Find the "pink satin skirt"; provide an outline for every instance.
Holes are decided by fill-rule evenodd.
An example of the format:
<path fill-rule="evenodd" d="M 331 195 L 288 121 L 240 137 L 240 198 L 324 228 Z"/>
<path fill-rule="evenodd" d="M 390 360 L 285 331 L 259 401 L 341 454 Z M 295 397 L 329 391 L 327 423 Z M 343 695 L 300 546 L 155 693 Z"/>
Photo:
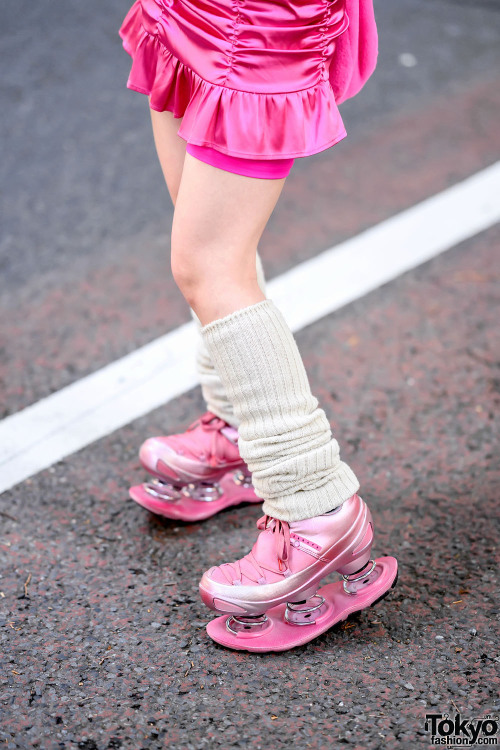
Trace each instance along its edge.
<path fill-rule="evenodd" d="M 349 24 L 344 0 L 136 0 L 125 18 L 120 30 L 124 47 L 133 59 L 127 87 L 148 95 L 153 110 L 169 111 L 182 120 L 178 133 L 189 145 L 210 149 L 236 159 L 281 161 L 283 170 L 289 169 L 294 158 L 308 156 L 328 148 L 347 136 L 330 81 L 330 67 L 339 37 L 344 34 Z"/>

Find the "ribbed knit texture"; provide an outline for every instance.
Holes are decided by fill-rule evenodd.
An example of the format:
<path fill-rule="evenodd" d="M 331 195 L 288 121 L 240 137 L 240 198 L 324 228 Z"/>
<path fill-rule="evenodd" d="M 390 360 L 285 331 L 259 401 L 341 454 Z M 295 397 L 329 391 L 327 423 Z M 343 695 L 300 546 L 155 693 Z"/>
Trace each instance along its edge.
<path fill-rule="evenodd" d="M 196 367 L 203 396 L 208 410 L 238 429 L 239 420 L 235 414 L 231 403 L 228 399 L 224 385 L 215 369 L 210 355 L 207 350 L 203 338 L 199 334 L 196 355 Z M 266 294 L 266 285 L 264 272 L 260 256 L 257 250 L 256 259 L 257 282 L 264 295 Z M 192 315 L 199 333 L 201 329 L 201 323 L 194 310 L 190 308 Z"/>
<path fill-rule="evenodd" d="M 312 394 L 303 362 L 293 335 L 282 314 L 270 298 L 236 311 L 201 328 L 201 334 L 239 423 L 239 451 L 251 471 L 256 494 L 264 500 L 263 511 L 272 517 L 287 521 L 296 521 L 322 514 L 340 505 L 359 489 L 359 482 L 349 466 L 340 460 L 338 442 L 334 439 L 324 411 L 318 407 L 318 401 Z"/>

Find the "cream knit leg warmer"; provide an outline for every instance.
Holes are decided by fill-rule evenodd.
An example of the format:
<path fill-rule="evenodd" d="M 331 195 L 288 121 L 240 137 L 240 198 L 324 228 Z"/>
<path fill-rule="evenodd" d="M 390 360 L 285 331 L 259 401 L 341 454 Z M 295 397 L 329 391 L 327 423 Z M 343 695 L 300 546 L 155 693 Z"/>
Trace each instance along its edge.
<path fill-rule="evenodd" d="M 236 311 L 201 328 L 201 334 L 239 422 L 239 449 L 252 474 L 256 494 L 264 499 L 263 512 L 284 521 L 297 521 L 327 512 L 340 505 L 359 489 L 359 482 L 349 466 L 339 459 L 339 444 L 333 437 L 324 411 L 318 407 L 318 401 L 311 393 L 307 375 L 294 337 L 283 316 L 270 298 Z"/>
<path fill-rule="evenodd" d="M 203 397 L 207 405 L 207 409 L 236 428 L 240 421 L 234 413 L 232 405 L 227 397 L 225 388 L 216 371 L 201 334 L 198 339 L 196 355 L 196 366 L 201 386 Z M 266 288 L 264 272 L 260 256 L 257 251 L 256 260 L 257 282 L 264 295 L 266 294 Z M 190 308 L 192 315 L 199 333 L 201 329 L 201 323 L 194 310 Z"/>

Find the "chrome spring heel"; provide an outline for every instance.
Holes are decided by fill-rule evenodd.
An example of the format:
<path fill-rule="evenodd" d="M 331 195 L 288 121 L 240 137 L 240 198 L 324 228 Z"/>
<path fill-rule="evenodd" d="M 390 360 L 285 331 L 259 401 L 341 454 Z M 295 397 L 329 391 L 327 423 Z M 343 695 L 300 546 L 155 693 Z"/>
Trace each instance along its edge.
<path fill-rule="evenodd" d="M 351 595 L 357 594 L 360 590 L 373 583 L 378 579 L 380 572 L 374 560 L 370 559 L 360 570 L 352 574 L 342 575 L 344 592 Z"/>
<path fill-rule="evenodd" d="M 147 494 L 159 500 L 169 503 L 174 503 L 180 501 L 185 497 L 202 502 L 211 502 L 220 499 L 224 493 L 224 491 L 218 482 L 193 482 L 185 484 L 176 484 L 156 477 L 143 484 L 143 488 Z M 247 473 L 242 470 L 238 470 L 233 473 L 232 477 L 234 484 L 245 489 L 253 488 L 251 474 Z"/>
<path fill-rule="evenodd" d="M 202 482 L 198 483 L 190 483 L 184 487 L 183 487 L 181 491 L 183 495 L 192 499 L 203 502 L 209 502 L 217 500 L 223 495 L 223 491 L 217 482 L 211 483 Z"/>
<path fill-rule="evenodd" d="M 233 480 L 236 485 L 241 486 L 245 488 L 252 488 L 253 486 L 252 481 L 252 477 L 250 473 L 246 473 L 242 470 L 239 470 L 233 473 Z"/>
<path fill-rule="evenodd" d="M 285 621 L 292 625 L 305 626 L 317 623 L 315 618 L 326 612 L 325 598 L 318 593 L 306 600 L 295 602 L 288 602 L 286 606 L 284 617 Z M 314 600 L 318 600 L 314 604 L 313 603 Z"/>
<path fill-rule="evenodd" d="M 182 499 L 181 488 L 177 488 L 174 484 L 165 481 L 158 478 L 154 478 L 142 485 L 146 493 L 153 497 L 166 502 L 175 502 Z"/>
<path fill-rule="evenodd" d="M 143 487 L 147 494 L 162 501 L 170 503 L 174 503 L 179 501 L 186 497 L 203 502 L 210 502 L 218 499 L 223 495 L 223 491 L 217 482 L 213 483 L 204 482 L 196 483 L 190 483 L 184 486 L 171 483 L 158 478 L 154 478 L 148 482 L 144 483 Z"/>
<path fill-rule="evenodd" d="M 268 618 L 266 614 L 259 615 L 251 615 L 231 616 L 226 619 L 226 627 L 227 631 L 235 635 L 242 633 L 249 634 L 250 631 L 255 634 L 259 634 L 263 630 L 267 629 L 269 622 Z"/>

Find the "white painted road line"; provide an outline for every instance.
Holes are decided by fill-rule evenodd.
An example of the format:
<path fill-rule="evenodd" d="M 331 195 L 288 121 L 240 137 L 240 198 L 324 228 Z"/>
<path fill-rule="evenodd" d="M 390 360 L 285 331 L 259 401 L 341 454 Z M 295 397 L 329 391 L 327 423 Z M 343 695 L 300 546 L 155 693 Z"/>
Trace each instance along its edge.
<path fill-rule="evenodd" d="M 489 168 L 356 236 L 302 263 L 268 283 L 268 295 L 280 308 L 293 331 L 297 331 L 500 221 L 500 161 Z M 9 489 L 25 479 L 189 390 L 198 383 L 195 367 L 196 328 L 192 321 L 145 346 L 0 422 L 0 492 Z"/>

